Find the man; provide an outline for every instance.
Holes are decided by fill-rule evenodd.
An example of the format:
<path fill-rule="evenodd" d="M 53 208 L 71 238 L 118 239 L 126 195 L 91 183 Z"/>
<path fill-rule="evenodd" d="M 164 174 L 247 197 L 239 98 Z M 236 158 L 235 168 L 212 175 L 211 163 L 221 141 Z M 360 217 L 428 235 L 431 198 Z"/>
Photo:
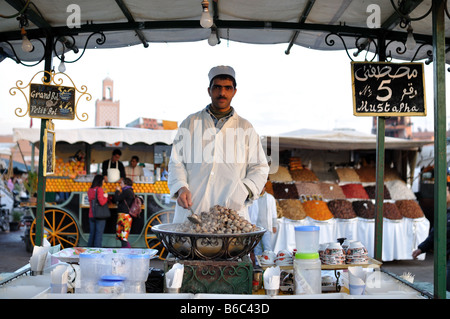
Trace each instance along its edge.
<path fill-rule="evenodd" d="M 119 161 L 122 154 L 119 149 L 114 149 L 112 153 L 111 159 L 105 160 L 102 164 L 102 174 L 104 177 L 104 182 L 108 182 L 112 183 L 120 181 L 126 177 L 125 171 L 123 163 Z"/>
<path fill-rule="evenodd" d="M 143 167 L 138 165 L 139 161 L 139 157 L 135 155 L 136 156 L 132 156 L 128 166 L 126 167 L 125 168 L 126 177 L 131 179 L 133 182 L 140 181 L 140 177 L 145 175 L 144 174 Z"/>
<path fill-rule="evenodd" d="M 255 248 L 253 252 L 257 255 L 261 255 L 263 251 L 267 250 L 269 251 L 273 251 L 272 243 L 273 239 L 273 235 L 276 233 L 277 227 L 277 212 L 276 201 L 274 197 L 270 194 L 266 192 L 266 183 L 260 196 L 249 208 L 249 212 L 250 218 L 251 223 L 264 228 L 267 230 L 264 234 L 261 240 Z"/>
<path fill-rule="evenodd" d="M 172 198 L 176 199 L 174 223 L 184 222 L 189 214 L 188 208 L 192 208 L 194 212 L 198 213 L 209 210 L 213 205 L 219 205 L 236 210 L 239 214 L 249 220 L 247 207 L 260 193 L 267 179 L 269 168 L 259 137 L 249 122 L 238 115 L 230 104 L 237 91 L 234 69 L 228 66 L 218 66 L 211 69 L 208 75 L 209 81 L 208 93 L 211 98 L 211 103 L 202 110 L 189 116 L 181 123 L 174 141 L 169 166 L 168 184 Z"/>
<path fill-rule="evenodd" d="M 450 277 L 450 197 L 449 184 L 447 184 L 447 233 L 446 231 L 447 237 L 446 253 L 447 261 L 446 288 L 447 291 L 450 291 L 450 281 L 449 283 Z M 434 228 L 433 226 L 427 238 L 420 244 L 419 244 L 417 249 L 413 251 L 412 256 L 415 260 L 420 254 L 428 252 L 434 249 Z"/>

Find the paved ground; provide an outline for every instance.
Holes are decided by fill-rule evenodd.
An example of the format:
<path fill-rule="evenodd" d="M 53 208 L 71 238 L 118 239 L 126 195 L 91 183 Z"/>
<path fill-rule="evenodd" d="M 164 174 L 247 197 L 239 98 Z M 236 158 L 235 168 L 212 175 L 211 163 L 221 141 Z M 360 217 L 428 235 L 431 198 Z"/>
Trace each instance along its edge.
<path fill-rule="evenodd" d="M 13 272 L 27 264 L 31 255 L 30 253 L 26 252 L 24 244 L 20 237 L 23 231 L 21 230 L 7 233 L 0 231 L 0 273 Z M 388 262 L 383 262 L 382 269 L 399 276 L 405 272 L 409 272 L 415 275 L 415 282 L 423 282 L 432 284 L 434 282 L 433 278 L 434 274 L 434 262 L 432 254 L 427 254 L 424 261 L 414 260 L 404 260 Z M 163 269 L 164 266 L 162 261 L 158 260 L 152 260 L 151 265 L 152 267 Z"/>

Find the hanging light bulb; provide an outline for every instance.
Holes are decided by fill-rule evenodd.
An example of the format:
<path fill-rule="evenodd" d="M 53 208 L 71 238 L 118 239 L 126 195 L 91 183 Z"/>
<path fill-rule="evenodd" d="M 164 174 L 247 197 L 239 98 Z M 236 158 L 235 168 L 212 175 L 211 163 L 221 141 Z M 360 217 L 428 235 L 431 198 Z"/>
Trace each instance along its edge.
<path fill-rule="evenodd" d="M 414 50 L 414 49 L 416 46 L 416 42 L 413 35 L 413 30 L 411 26 L 411 24 L 409 24 L 407 31 L 408 32 L 407 39 L 405 43 L 405 45 L 406 49 L 410 51 L 410 50 Z"/>
<path fill-rule="evenodd" d="M 65 58 L 63 53 L 61 57 L 61 62 L 59 66 L 58 67 L 59 72 L 64 73 L 66 70 L 65 64 L 64 61 Z"/>
<path fill-rule="evenodd" d="M 22 42 L 22 50 L 25 52 L 30 52 L 33 50 L 33 46 L 29 39 L 28 40 L 27 34 L 24 28 L 24 27 L 21 28 Z"/>
<path fill-rule="evenodd" d="M 218 44 L 219 42 L 218 35 L 217 37 L 217 32 L 215 28 L 211 28 L 211 33 L 208 39 L 208 43 L 210 46 L 214 46 Z"/>
<path fill-rule="evenodd" d="M 206 0 L 205 0 L 201 2 L 202 8 L 202 12 L 200 21 L 200 25 L 204 28 L 210 28 L 213 24 L 213 20 L 210 14 L 209 9 L 209 2 Z"/>

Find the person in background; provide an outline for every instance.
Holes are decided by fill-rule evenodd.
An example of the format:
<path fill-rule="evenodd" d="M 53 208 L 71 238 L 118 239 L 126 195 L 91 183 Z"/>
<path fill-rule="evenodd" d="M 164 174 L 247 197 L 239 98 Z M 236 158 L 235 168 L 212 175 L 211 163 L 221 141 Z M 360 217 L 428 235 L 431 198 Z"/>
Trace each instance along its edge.
<path fill-rule="evenodd" d="M 447 240 L 447 244 L 446 246 L 447 250 L 446 254 L 447 258 L 446 290 L 450 292 L 450 281 L 449 283 L 450 275 L 450 197 L 449 184 L 447 184 Z M 430 232 L 427 238 L 423 242 L 419 244 L 417 249 L 413 251 L 412 256 L 415 260 L 420 254 L 428 252 L 433 250 L 434 246 L 434 226 Z"/>
<path fill-rule="evenodd" d="M 211 103 L 201 110 L 188 116 L 181 124 L 173 143 L 168 170 L 168 184 L 171 198 L 177 199 L 173 223 L 181 223 L 185 221 L 190 213 L 187 209 L 191 208 L 197 212 L 207 211 L 215 205 L 220 205 L 237 211 L 238 214 L 248 220 L 248 205 L 259 196 L 268 176 L 269 168 L 265 154 L 258 135 L 249 121 L 239 116 L 230 103 L 237 92 L 235 70 L 229 66 L 218 66 L 212 68 L 208 74 L 209 84 L 207 91 L 211 99 Z"/>
<path fill-rule="evenodd" d="M 277 228 L 277 214 L 276 201 L 274 197 L 270 194 L 266 192 L 266 183 L 260 196 L 249 208 L 250 221 L 251 223 L 264 228 L 267 230 L 264 234 L 262 238 L 254 250 L 254 254 L 261 255 L 263 251 L 267 250 L 269 251 L 273 251 L 272 243 L 273 241 L 273 236 L 276 232 Z"/>
<path fill-rule="evenodd" d="M 132 216 L 128 213 L 134 199 L 134 192 L 132 187 L 133 183 L 130 178 L 124 178 L 120 183 L 120 187 L 117 187 L 115 192 L 113 201 L 117 204 L 117 208 L 118 214 L 116 228 L 116 236 L 118 240 L 120 240 L 122 248 L 129 248 L 131 247 L 128 241 L 128 239 L 132 224 Z"/>
<path fill-rule="evenodd" d="M 126 177 L 131 179 L 133 182 L 140 181 L 141 179 L 144 175 L 143 167 L 139 165 L 138 166 L 139 161 L 139 157 L 135 155 L 136 156 L 132 156 L 128 166 L 126 167 L 125 168 Z"/>
<path fill-rule="evenodd" d="M 97 198 L 100 205 L 106 204 L 108 199 L 108 194 L 104 192 L 102 187 L 103 183 L 103 175 L 96 175 L 93 180 L 91 186 L 87 192 L 88 196 L 89 204 L 89 218 L 90 232 L 88 242 L 88 247 L 102 247 L 102 241 L 104 230 L 106 223 L 106 219 L 98 219 L 94 218 L 92 210 L 92 203 L 97 193 Z"/>
<path fill-rule="evenodd" d="M 80 150 L 78 150 L 73 156 L 69 157 L 70 162 L 71 161 L 78 162 L 83 162 L 85 161 L 85 157 L 86 155 L 84 151 Z"/>
<path fill-rule="evenodd" d="M 107 160 L 105 160 L 102 164 L 102 174 L 104 177 L 104 181 L 107 182 L 113 183 L 115 182 L 119 182 L 126 177 L 125 170 L 123 163 L 119 161 L 120 158 L 122 154 L 120 150 L 118 149 L 114 149 L 112 153 L 111 159 Z M 112 180 L 111 176 L 113 176 L 118 179 Z"/>

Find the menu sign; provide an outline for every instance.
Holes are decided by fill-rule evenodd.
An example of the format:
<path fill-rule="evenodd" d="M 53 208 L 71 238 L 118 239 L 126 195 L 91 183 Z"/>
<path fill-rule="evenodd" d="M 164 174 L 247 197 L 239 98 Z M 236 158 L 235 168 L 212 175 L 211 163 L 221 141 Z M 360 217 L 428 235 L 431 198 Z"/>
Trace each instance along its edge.
<path fill-rule="evenodd" d="M 30 117 L 52 119 L 62 119 L 73 120 L 75 116 L 75 88 L 71 87 L 49 85 L 45 84 L 32 84 L 30 86 Z"/>
<path fill-rule="evenodd" d="M 426 116 L 425 90 L 424 81 L 424 71 L 422 63 L 401 63 L 401 64 L 385 62 L 351 62 L 352 76 L 353 100 L 353 114 L 356 116 Z"/>

